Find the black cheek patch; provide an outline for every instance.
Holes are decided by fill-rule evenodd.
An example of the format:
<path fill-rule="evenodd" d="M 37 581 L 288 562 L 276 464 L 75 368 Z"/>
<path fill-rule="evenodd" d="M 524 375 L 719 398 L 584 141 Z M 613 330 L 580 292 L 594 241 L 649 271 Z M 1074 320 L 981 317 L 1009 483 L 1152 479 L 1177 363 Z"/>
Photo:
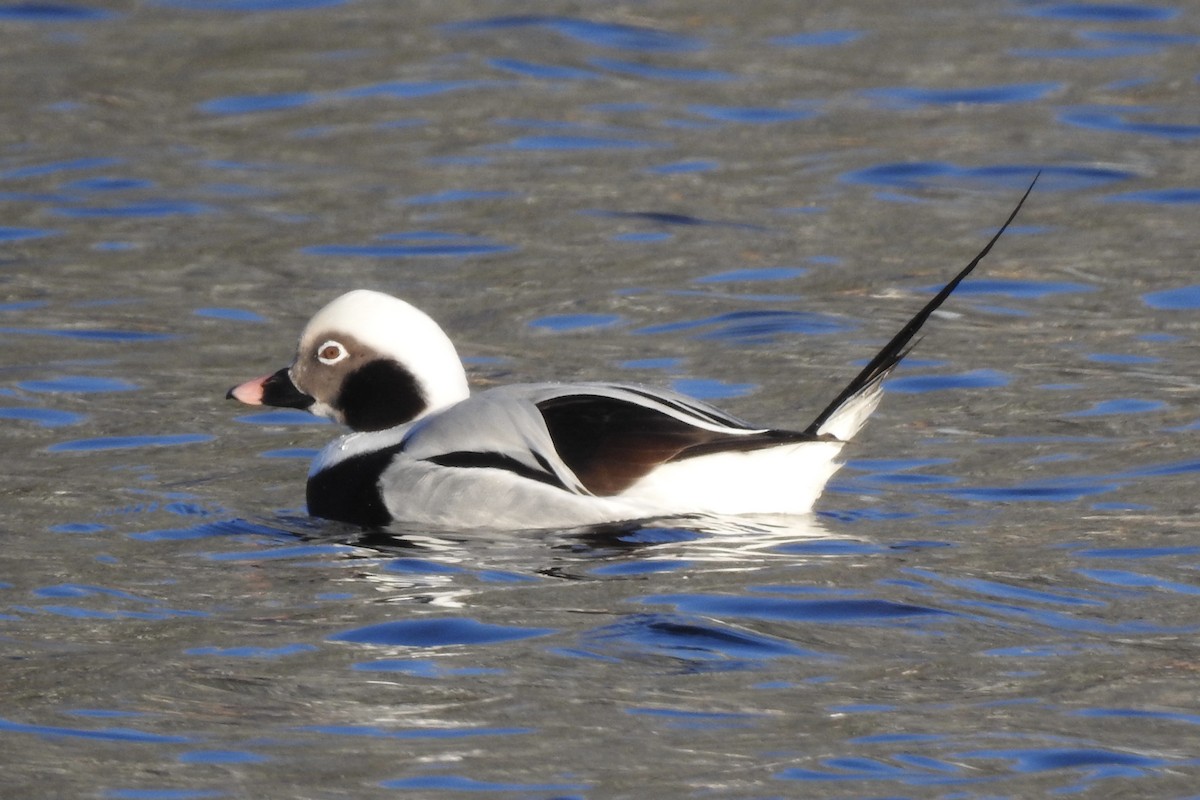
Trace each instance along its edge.
<path fill-rule="evenodd" d="M 378 360 L 368 363 L 347 375 L 334 406 L 342 412 L 347 426 L 357 431 L 374 431 L 387 429 L 410 421 L 427 408 L 427 400 L 413 374 L 396 362 L 389 360 Z"/>
<path fill-rule="evenodd" d="M 392 518 L 384 503 L 379 485 L 381 475 L 395 454 L 403 448 L 400 444 L 383 450 L 353 456 L 322 470 L 308 479 L 306 497 L 309 513 L 314 516 L 370 527 L 381 527 L 391 522 Z"/>

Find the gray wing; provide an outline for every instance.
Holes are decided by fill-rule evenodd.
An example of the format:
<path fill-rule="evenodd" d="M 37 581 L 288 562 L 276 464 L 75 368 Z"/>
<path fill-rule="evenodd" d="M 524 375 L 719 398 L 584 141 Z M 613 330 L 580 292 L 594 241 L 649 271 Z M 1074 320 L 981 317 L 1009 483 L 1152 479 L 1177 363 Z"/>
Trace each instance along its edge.
<path fill-rule="evenodd" d="M 500 468 L 556 486 L 573 493 L 605 496 L 617 494 L 662 463 L 719 451 L 760 449 L 787 442 L 816 439 L 812 434 L 756 428 L 710 405 L 673 392 L 662 392 L 621 384 L 590 383 L 584 384 L 538 384 L 504 387 L 484 392 L 414 426 L 403 446 L 407 455 L 447 466 Z"/>

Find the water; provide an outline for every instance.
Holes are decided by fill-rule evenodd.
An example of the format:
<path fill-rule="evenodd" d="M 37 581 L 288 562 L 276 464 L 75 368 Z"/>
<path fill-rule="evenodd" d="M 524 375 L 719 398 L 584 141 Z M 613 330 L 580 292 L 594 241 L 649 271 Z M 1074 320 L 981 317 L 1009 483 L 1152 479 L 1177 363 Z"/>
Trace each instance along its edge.
<path fill-rule="evenodd" d="M 1194 520 L 1198 446 L 1196 211 L 1200 180 L 1196 9 L 1176 4 L 645 3 L 627 7 L 396 4 L 326 0 L 165 0 L 141 4 L 10 4 L 0 8 L 5 84 L 0 176 L 2 419 L 0 784 L 6 797 L 197 798 L 220 797 L 1189 797 L 1200 791 L 1200 702 L 1195 698 L 1200 554 Z M 702 530 L 680 521 L 628 531 L 503 535 L 363 532 L 305 517 L 305 463 L 337 430 L 300 413 L 245 409 L 222 399 L 228 386 L 283 364 L 307 315 L 347 287 L 392 290 L 434 313 L 459 344 L 476 382 L 610 378 L 676 387 L 768 424 L 803 425 L 909 315 L 987 240 L 1038 168 L 1044 174 L 1015 228 L 932 324 L 810 520 L 755 520 L 742 530 Z"/>

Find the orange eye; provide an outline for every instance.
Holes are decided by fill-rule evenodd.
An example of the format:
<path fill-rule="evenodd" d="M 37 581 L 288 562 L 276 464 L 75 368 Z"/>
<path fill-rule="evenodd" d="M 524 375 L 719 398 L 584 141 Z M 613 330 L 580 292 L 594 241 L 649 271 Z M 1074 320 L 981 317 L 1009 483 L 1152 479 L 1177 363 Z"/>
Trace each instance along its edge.
<path fill-rule="evenodd" d="M 329 365 L 335 364 L 348 356 L 346 349 L 338 342 L 331 340 L 322 344 L 317 350 L 316 355 L 318 360 L 322 363 Z"/>

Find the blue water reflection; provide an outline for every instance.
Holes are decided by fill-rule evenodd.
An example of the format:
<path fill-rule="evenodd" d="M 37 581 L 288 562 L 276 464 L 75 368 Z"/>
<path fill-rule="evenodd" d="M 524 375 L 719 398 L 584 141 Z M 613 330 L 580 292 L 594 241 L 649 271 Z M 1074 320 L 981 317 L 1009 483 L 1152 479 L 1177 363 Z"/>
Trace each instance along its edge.
<path fill-rule="evenodd" d="M 737 80 L 735 75 L 727 71 L 709 68 L 655 65 L 649 64 L 639 61 L 631 61 L 609 58 L 592 58 L 587 61 L 591 66 L 610 72 L 650 80 L 680 82 L 701 82 L 722 83 Z"/>
<path fill-rule="evenodd" d="M 436 619 L 420 620 L 404 620 L 382 623 L 349 630 L 330 636 L 331 641 L 381 646 L 440 647 L 454 645 L 474 645 L 491 644 L 547 635 L 555 631 L 551 629 L 533 628 L 483 623 L 469 618 L 440 617 Z"/>
<path fill-rule="evenodd" d="M 46 23 L 86 22 L 112 19 L 118 15 L 114 12 L 98 8 L 91 8 L 73 4 L 48 2 L 27 2 L 4 5 L 0 5 L 0 20 L 23 22 Z"/>
<path fill-rule="evenodd" d="M 1107 132 L 1155 136 L 1166 139 L 1186 141 L 1200 137 L 1200 124 L 1147 121 L 1139 118 L 1158 114 L 1157 109 L 1096 106 L 1069 107 L 1059 112 L 1059 121 L 1065 124 L 1086 129 Z"/>
<path fill-rule="evenodd" d="M 440 775 L 393 779 L 381 782 L 382 788 L 412 791 L 502 793 L 518 793 L 524 795 L 532 793 L 552 793 L 567 800 L 571 796 L 563 793 L 584 790 L 588 788 L 585 784 L 562 783 L 504 783 L 478 780 L 458 775 Z"/>
<path fill-rule="evenodd" d="M 859 41 L 866 33 L 861 30 L 838 30 L 837 29 L 793 34 L 774 38 L 770 40 L 772 44 L 783 47 L 796 47 L 800 48 L 819 47 L 833 47 L 846 45 Z"/>
<path fill-rule="evenodd" d="M 639 659 L 652 656 L 676 659 L 709 669 L 737 669 L 756 668 L 761 660 L 785 657 L 827 659 L 831 655 L 798 646 L 782 638 L 757 633 L 745 628 L 719 624 L 702 618 L 663 614 L 629 615 L 618 622 L 588 631 L 581 638 L 577 650 L 572 654 L 617 659 Z"/>
<path fill-rule="evenodd" d="M 902 619 L 933 617 L 940 617 L 951 613 L 939 609 L 878 599 L 788 600 L 770 597 L 752 597 L 729 595 L 650 595 L 641 599 L 643 603 L 672 605 L 681 611 L 720 617 L 742 617 L 761 620 L 789 621 L 799 623 L 881 624 Z"/>
<path fill-rule="evenodd" d="M 505 58 L 489 59 L 489 65 L 495 68 L 511 72 L 523 76 L 552 81 L 593 80 L 600 77 L 600 73 L 591 70 L 552 64 L 537 63 L 519 59 Z"/>
<path fill-rule="evenodd" d="M 973 370 L 968 372 L 955 375 L 940 374 L 934 375 L 906 375 L 891 379 L 887 385 L 888 391 L 903 393 L 919 394 L 937 391 L 959 391 L 969 389 L 981 389 L 994 388 L 1008 385 L 1011 379 L 1008 375 L 994 370 Z"/>
<path fill-rule="evenodd" d="M 903 86 L 866 90 L 863 94 L 886 108 L 906 109 L 927 105 L 1006 104 L 1035 102 L 1063 89 L 1063 84 L 1054 82 L 987 86 L 953 89 L 940 89 L 907 87 Z"/>
<path fill-rule="evenodd" d="M 1147 293 L 1142 298 L 1144 303 L 1151 308 L 1163 310 L 1187 310 L 1200 309 L 1200 285 L 1193 285 Z"/>
<path fill-rule="evenodd" d="M 689 331 L 698 331 L 696 337 L 703 340 L 726 340 L 750 343 L 770 343 L 783 334 L 822 335 L 845 332 L 854 328 L 849 321 L 829 315 L 792 311 L 765 309 L 761 310 L 729 312 L 708 318 L 678 321 L 647 326 L 637 329 L 634 333 L 648 335 Z"/>
<path fill-rule="evenodd" d="M 4 226 L 0 226 L 0 241 L 11 242 L 41 238 L 57 235 L 62 232 L 52 229 L 30 228 L 21 228 Z"/>
<path fill-rule="evenodd" d="M 514 15 L 443 24 L 442 29 L 451 33 L 487 33 L 499 30 L 533 28 L 548 30 L 587 45 L 615 49 L 649 53 L 669 53 L 692 52 L 706 48 L 707 44 L 701 39 L 666 30 L 628 24 L 604 22 L 574 17 L 543 15 Z"/>
<path fill-rule="evenodd" d="M 1136 177 L 1135 173 L 1108 167 L 1086 166 L 1066 166 L 998 165 L 978 167 L 962 167 L 946 162 L 904 162 L 877 165 L 843 174 L 839 179 L 847 183 L 909 188 L 945 183 L 988 186 L 1009 185 L 1015 188 L 1027 185 L 1031 176 L 1040 170 L 1042 174 L 1038 184 L 1039 191 L 1070 191 L 1102 186 Z"/>
<path fill-rule="evenodd" d="M 411 231 L 378 235 L 376 244 L 355 245 L 339 244 L 314 245 L 303 248 L 302 253 L 317 256 L 381 258 L 448 257 L 458 258 L 511 252 L 515 247 L 497 242 L 487 237 L 439 231 Z"/>
<path fill-rule="evenodd" d="M 111 450 L 128 450 L 189 445 L 210 442 L 216 437 L 209 434 L 191 433 L 181 434 L 139 435 L 89 438 L 56 443 L 48 447 L 47 451 L 52 453 L 73 452 L 93 452 Z"/>
<path fill-rule="evenodd" d="M 1177 188 L 1124 193 L 1111 196 L 1106 201 L 1114 203 L 1141 203 L 1170 206 L 1190 206 L 1200 204 L 1200 187 L 1194 188 Z M 1196 126 L 1195 135 L 1200 136 L 1200 126 Z"/>
<path fill-rule="evenodd" d="M 1021 12 L 1025 15 L 1042 18 L 1094 22 L 1126 23 L 1172 20 L 1178 15 L 1179 9 L 1166 7 L 1123 3 L 1062 3 L 1064 4 L 1030 5 Z"/>
<path fill-rule="evenodd" d="M 2 407 L 0 411 L 0 419 L 10 419 L 31 422 L 44 427 L 51 428 L 81 424 L 88 417 L 79 413 L 36 407 Z"/>
<path fill-rule="evenodd" d="M 57 726 L 26 724 L 6 719 L 0 719 L 0 731 L 8 733 L 30 734 L 49 737 L 85 738 L 132 744 L 187 744 L 195 741 L 191 737 L 179 735 L 162 735 L 130 728 L 115 727 L 88 729 Z"/>
<path fill-rule="evenodd" d="M 324 8 L 343 4 L 348 0 L 151 0 L 156 4 L 193 11 L 239 12 L 247 13 L 299 11 Z"/>

